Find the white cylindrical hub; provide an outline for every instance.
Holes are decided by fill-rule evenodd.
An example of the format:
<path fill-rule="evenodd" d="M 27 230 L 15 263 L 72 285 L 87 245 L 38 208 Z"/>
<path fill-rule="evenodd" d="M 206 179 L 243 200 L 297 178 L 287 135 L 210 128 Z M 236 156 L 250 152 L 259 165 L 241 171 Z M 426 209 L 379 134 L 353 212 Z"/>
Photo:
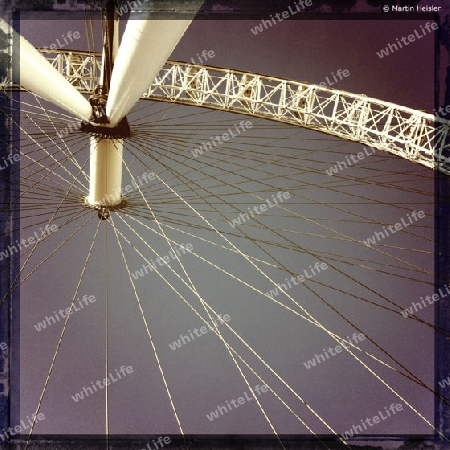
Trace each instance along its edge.
<path fill-rule="evenodd" d="M 123 139 L 110 139 L 91 136 L 90 173 L 90 189 L 87 201 L 88 205 L 94 207 L 112 207 L 121 204 L 122 200 L 121 195 L 122 173 Z"/>

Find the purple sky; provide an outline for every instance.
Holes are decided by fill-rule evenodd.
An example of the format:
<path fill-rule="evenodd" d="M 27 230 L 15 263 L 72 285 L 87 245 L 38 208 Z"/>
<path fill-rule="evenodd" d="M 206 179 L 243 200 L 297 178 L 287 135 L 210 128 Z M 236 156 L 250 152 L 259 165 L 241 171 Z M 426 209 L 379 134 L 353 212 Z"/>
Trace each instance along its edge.
<path fill-rule="evenodd" d="M 173 60 L 189 61 L 204 50 L 215 52 L 208 64 L 314 83 L 325 81 L 340 69 L 350 73 L 332 87 L 432 112 L 434 96 L 434 39 L 430 35 L 382 59 L 375 53 L 403 36 L 411 34 L 427 21 L 325 20 L 292 20 L 282 22 L 255 36 L 251 31 L 260 21 L 225 20 L 212 21 L 200 20 L 193 23 L 171 56 Z M 203 293 L 221 314 L 230 314 L 231 322 L 251 343 L 340 433 L 399 400 L 346 354 L 309 371 L 302 364 L 334 342 L 314 327 L 272 305 L 261 305 L 253 294 L 242 290 L 197 261 L 190 261 L 189 266 Z M 226 401 L 243 395 L 248 389 L 217 338 L 206 336 L 174 352 L 166 345 L 200 323 L 160 281 L 148 277 L 138 286 L 140 295 L 147 296 L 146 311 L 152 319 L 153 333 L 160 350 L 164 368 L 186 433 L 219 434 L 238 433 L 270 434 L 271 428 L 253 403 L 211 422 L 204 416 Z M 178 429 L 133 296 L 125 285 L 129 284 L 114 236 L 110 229 L 111 250 L 111 308 L 115 308 L 111 320 L 111 370 L 124 366 L 133 366 L 134 372 L 111 387 L 112 433 L 178 433 Z M 77 325 L 68 330 L 62 355 L 58 361 L 43 410 L 48 418 L 37 426 L 37 433 L 101 433 L 103 429 L 103 393 L 77 403 L 69 397 L 102 376 L 104 363 L 103 307 L 104 255 L 98 248 L 93 256 L 99 272 L 91 268 L 79 294 L 96 295 L 97 301 L 79 313 Z M 22 390 L 21 407 L 25 415 L 34 411 L 61 328 L 54 324 L 51 330 L 36 332 L 33 325 L 57 308 L 69 303 L 96 225 L 97 220 L 86 232 L 86 238 L 71 239 L 64 253 L 52 259 L 40 274 L 24 286 L 22 292 Z M 314 286 L 321 294 L 424 379 L 432 386 L 432 335 L 406 320 L 347 298 L 322 286 Z M 371 215 L 374 221 L 394 222 L 407 214 L 405 209 L 378 205 L 377 201 L 413 205 L 428 211 L 425 226 L 432 226 L 433 205 L 417 194 L 396 189 L 395 173 L 411 171 L 417 178 L 399 178 L 405 188 L 419 188 L 423 169 L 401 160 L 377 156 L 380 169 L 386 171 L 385 186 L 360 185 L 358 193 L 375 198 L 369 207 L 362 202 L 352 206 L 355 213 Z M 300 179 L 278 184 L 281 188 L 314 198 L 315 205 L 292 204 L 298 214 L 340 220 L 348 215 L 320 207 L 321 203 L 351 204 L 353 189 L 336 184 L 342 196 L 313 186 L 325 180 L 305 172 Z M 356 265 L 351 271 L 352 275 L 374 285 L 378 291 L 406 307 L 419 296 L 429 294 L 431 277 L 422 277 L 423 283 L 378 274 L 376 279 Z M 46 20 L 21 22 L 21 33 L 36 46 L 49 46 L 68 31 L 84 33 L 84 21 Z M 264 405 L 280 433 L 300 434 L 308 431 L 267 392 Z M 409 410 L 373 429 L 373 433 L 427 433 L 431 430 Z M 215 252 L 195 240 L 194 247 L 229 269 L 246 276 L 265 291 L 271 287 L 245 264 L 231 256 Z M 311 312 L 345 337 L 355 332 L 307 292 L 296 291 L 296 295 Z M 389 381 L 432 421 L 433 396 L 389 373 Z M 316 159 L 318 170 L 361 150 L 361 144 L 341 143 L 331 154 L 321 153 Z M 300 149 L 312 138 L 311 150 L 320 148 L 322 135 L 315 132 L 300 132 L 284 143 Z M 262 145 L 295 132 L 289 126 L 282 130 L 253 131 L 254 143 Z M 372 224 L 358 225 L 350 221 L 341 229 L 363 239 L 379 229 Z M 298 269 L 315 261 L 288 250 L 275 255 Z M 311 413 L 299 405 L 297 410 L 317 433 L 328 432 Z M 330 270 L 322 279 L 344 291 L 349 288 L 344 278 Z M 328 247 L 312 238 L 299 243 L 324 251 L 346 252 L 346 247 Z M 407 255 L 429 270 L 433 270 L 433 254 L 426 256 Z M 432 193 L 432 179 L 427 171 L 422 182 L 423 191 Z M 242 120 L 229 114 L 211 114 L 212 120 Z M 354 176 L 367 176 L 371 161 L 355 171 Z M 86 49 L 86 42 L 83 38 L 74 42 L 73 49 Z M 142 267 L 142 260 L 133 256 L 131 271 Z M 256 248 L 242 242 L 242 248 L 262 257 Z M 366 253 L 348 246 L 350 254 L 366 258 Z M 420 245 L 415 241 L 399 240 L 389 244 Z M 297 230 L 292 218 L 285 218 L 284 226 Z M 284 279 L 280 271 L 269 271 L 280 283 Z M 243 369 L 254 387 L 258 382 L 247 369 Z M 189 117 L 190 108 L 180 108 L 178 115 Z M 167 245 L 154 242 L 163 254 L 167 254 Z M 298 400 L 289 392 L 285 397 L 295 405 Z M 380 356 L 375 346 L 367 344 L 367 349 Z M 430 307 L 423 316 L 431 321 L 432 311 Z M 303 180 L 313 183 L 307 190 L 302 184 Z M 418 362 L 417 354 L 423 351 L 426 355 Z M 378 264 L 390 263 L 379 256 Z M 253 360 L 255 369 L 261 369 L 261 364 Z M 246 357 L 252 356 L 241 346 L 241 350 Z M 301 231 L 316 232 L 307 226 Z M 190 238 L 179 236 L 186 244 Z M 192 120 L 201 122 L 194 113 Z"/>

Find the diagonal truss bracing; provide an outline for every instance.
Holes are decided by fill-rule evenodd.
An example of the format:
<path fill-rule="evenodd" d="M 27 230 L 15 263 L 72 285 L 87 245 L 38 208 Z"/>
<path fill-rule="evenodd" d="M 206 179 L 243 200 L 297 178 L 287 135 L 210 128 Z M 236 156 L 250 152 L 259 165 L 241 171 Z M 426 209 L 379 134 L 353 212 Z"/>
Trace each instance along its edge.
<path fill-rule="evenodd" d="M 168 61 L 142 98 L 197 106 L 243 114 L 282 122 L 319 131 L 348 140 L 358 142 L 399 156 L 450 175 L 450 150 L 449 121 L 427 113 L 369 97 L 312 84 L 234 70 L 179 62 Z M 83 93 L 92 94 L 97 85 L 100 71 L 101 54 L 75 51 L 41 50 L 51 63 L 75 86 Z"/>

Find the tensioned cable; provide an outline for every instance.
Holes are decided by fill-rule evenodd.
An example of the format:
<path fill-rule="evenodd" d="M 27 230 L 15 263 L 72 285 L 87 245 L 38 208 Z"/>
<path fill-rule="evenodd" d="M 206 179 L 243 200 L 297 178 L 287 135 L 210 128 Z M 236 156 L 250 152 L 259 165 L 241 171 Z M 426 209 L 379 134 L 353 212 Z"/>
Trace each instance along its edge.
<path fill-rule="evenodd" d="M 71 314 L 72 309 L 84 276 L 96 239 L 100 226 L 100 221 L 98 222 L 95 233 L 82 269 L 80 275 L 70 307 L 70 310 L 66 317 L 55 351 L 52 358 L 51 364 L 49 369 L 45 380 L 43 389 L 41 394 L 39 400 L 30 430 L 27 439 L 25 450 L 27 450 L 36 422 L 37 415 L 39 414 L 42 403 L 50 380 L 50 377 L 54 368 L 57 356 L 61 346 L 63 338 L 65 334 Z"/>
<path fill-rule="evenodd" d="M 223 339 L 217 326 L 215 324 L 212 330 L 222 341 L 233 360 L 241 375 L 243 376 L 246 383 L 255 399 L 257 399 L 251 387 L 248 383 L 241 369 L 230 352 L 234 353 L 247 367 L 249 367 L 248 363 L 236 352 L 230 344 Z M 196 314 L 205 323 L 209 323 L 185 298 L 156 268 L 156 272 L 174 292 L 176 292 L 180 297 Z M 320 439 L 312 429 L 296 414 L 287 405 L 276 393 L 276 392 L 271 389 L 271 390 L 277 397 L 296 417 L 312 434 Z M 336 432 L 314 411 L 311 406 L 295 393 L 295 394 L 306 407 L 334 433 Z M 147 263 L 149 261 L 143 256 L 141 252 L 134 247 L 131 243 L 117 228 L 116 231 Z M 197 291 L 168 266 L 171 271 L 197 296 L 198 295 Z M 275 431 L 273 425 L 264 410 L 262 410 L 264 416 L 269 423 L 273 431 Z M 149 244 L 143 241 L 158 257 L 159 255 Z M 203 298 L 202 300 L 203 306 L 212 309 Z M 281 381 L 286 385 L 288 384 L 277 374 L 272 370 Z M 207 312 L 209 320 L 214 324 L 208 310 Z M 275 433 L 281 445 L 283 445 L 277 432 Z M 133 232 L 137 233 L 133 228 L 126 224 Z M 124 220 L 119 214 L 118 216 L 123 222 Z M 262 381 L 261 377 L 258 375 L 256 376 Z M 259 402 L 257 402 L 261 409 L 262 408 Z M 137 234 L 142 241 L 142 237 Z M 255 370 L 251 370 L 254 374 Z"/>
<path fill-rule="evenodd" d="M 339 234 L 343 235 L 347 240 L 351 241 L 355 241 L 353 238 L 342 233 Z M 398 305 L 397 305 L 390 300 L 383 296 L 380 296 L 383 298 L 388 301 L 392 303 L 399 308 L 399 312 L 402 308 Z M 297 214 L 292 212 L 293 211 L 288 210 L 284 207 L 282 207 L 278 205 L 278 208 L 281 208 L 293 215 Z M 311 218 L 307 218 L 303 216 L 301 216 L 302 218 L 312 222 L 315 224 L 319 224 Z M 264 199 L 259 196 L 256 195 L 251 193 L 251 195 L 253 195 L 259 199 L 259 200 L 264 201 Z M 336 231 L 328 227 L 324 226 L 327 229 L 331 230 L 335 232 Z M 353 281 L 359 283 L 359 282 L 353 279 Z M 306 249 L 302 248 L 303 252 L 304 251 Z M 400 260 L 404 263 L 406 261 Z M 380 293 L 376 293 L 377 296 Z M 229 206 L 235 206 L 233 205 L 229 204 L 231 205 Z M 273 231 L 273 228 L 270 229 Z M 359 243 L 359 241 L 356 241 L 357 242 Z"/>
<path fill-rule="evenodd" d="M 349 353 L 390 390 L 398 397 L 413 411 L 430 426 L 435 429 L 434 425 L 430 422 L 413 406 L 408 402 L 396 391 L 378 375 L 363 362 L 347 348 L 345 350 Z M 237 249 L 235 245 L 224 236 L 211 224 L 197 211 L 176 192 L 169 186 L 157 175 L 158 180 L 166 186 L 170 191 L 182 201 L 197 215 L 211 227 L 216 232 L 232 246 Z M 328 330 L 315 319 L 283 289 L 278 285 L 279 290 L 292 301 L 326 331 Z M 268 279 L 274 286 L 278 286 L 274 281 L 250 260 L 247 258 L 245 259 L 259 272 Z M 439 434 L 441 433 L 437 430 L 436 430 Z"/>
<path fill-rule="evenodd" d="M 136 298 L 141 315 L 153 352 L 155 356 L 160 373 L 163 380 L 170 403 L 176 420 L 180 431 L 183 437 L 186 446 L 185 434 L 177 411 L 169 388 L 168 383 L 163 370 L 153 339 L 149 324 L 145 316 L 141 301 L 136 289 L 135 284 L 131 276 L 131 273 L 128 267 L 128 264 L 124 254 L 123 249 L 121 244 L 113 221 L 111 217 L 107 220 L 110 220 L 117 239 L 126 269 L 130 276 L 129 277 L 135 297 Z"/>
<path fill-rule="evenodd" d="M 266 297 L 270 300 L 292 312 L 307 321 L 314 325 L 316 325 L 312 320 L 297 311 L 293 310 L 288 306 L 271 297 L 266 293 L 263 292 L 256 287 L 251 285 L 235 275 L 234 275 L 193 251 L 194 250 L 190 250 L 189 253 L 215 268 L 219 271 L 225 274 L 234 280 L 262 295 Z M 349 345 L 381 364 L 413 381 L 417 383 L 415 379 L 408 375 L 396 369 L 367 351 L 362 349 L 351 342 L 347 341 L 334 333 L 332 335 L 341 342 Z M 138 234 L 136 230 L 132 227 L 119 215 L 119 218 L 142 240 L 143 244 L 152 250 L 156 255 L 156 253 L 142 237 Z M 136 219 L 131 218 L 141 225 L 154 233 L 159 234 L 157 231 L 152 229 Z M 185 280 L 184 280 L 169 267 L 169 268 L 182 282 L 186 284 Z M 142 254 L 133 246 L 133 248 L 140 256 L 144 258 Z M 179 245 L 179 243 L 173 242 Z"/>
<path fill-rule="evenodd" d="M 201 209 L 199 208 L 195 208 L 199 211 L 201 211 Z M 124 213 L 127 213 L 125 209 Z M 381 170 L 380 172 L 380 177 L 381 175 Z M 157 211 L 155 208 L 154 211 Z M 290 176 L 294 176 L 296 175 L 292 175 Z M 139 139 L 138 139 L 139 141 L 141 140 Z M 164 223 L 163 226 L 165 226 Z M 234 251 L 237 252 L 237 250 Z M 178 136 L 177 139 L 178 141 Z M 174 142 L 176 141 L 171 141 Z M 246 255 L 249 256 L 251 255 Z M 155 140 L 154 142 L 156 142 Z M 347 179 L 346 181 L 348 181 Z M 154 144 L 153 143 L 153 145 L 154 145 Z M 256 156 L 256 155 L 255 154 L 255 156 Z M 206 179 L 206 176 L 205 177 Z M 167 181 L 167 180 L 166 179 L 166 181 Z M 341 181 L 342 181 L 342 180 L 341 179 Z M 330 182 L 331 184 L 331 181 Z M 173 186 L 173 185 L 172 184 L 172 186 Z M 342 185 L 341 184 L 341 186 L 342 186 Z M 186 198 L 186 197 L 185 196 L 185 198 Z M 206 211 L 206 210 L 205 209 L 205 211 Z M 408 229 L 408 231 L 409 231 L 409 230 Z M 316 279 L 316 281 L 317 281 L 317 280 Z"/>
<path fill-rule="evenodd" d="M 368 337 L 369 340 L 394 361 L 401 367 L 405 370 L 423 387 L 429 390 L 433 393 L 436 393 L 429 388 L 422 382 L 403 365 L 396 359 L 391 355 L 385 351 L 382 347 L 375 343 L 372 338 Z M 332 308 L 334 312 L 336 312 L 340 317 L 344 319 L 351 324 L 354 328 L 360 332 L 363 332 L 358 327 L 347 319 L 342 315 L 334 308 Z M 327 302 L 320 296 L 316 293 L 315 293 L 324 303 L 331 307 L 331 305 Z M 286 269 L 288 268 L 283 267 L 286 272 L 292 275 L 294 274 Z M 352 281 L 357 282 L 354 278 L 350 277 Z M 336 267 L 332 266 L 334 269 L 340 271 Z M 258 198 L 262 201 L 264 199 Z M 305 248 L 301 250 L 306 251 Z M 310 286 L 307 288 L 311 290 Z M 278 205 L 277 206 L 281 208 L 282 207 Z M 349 276 L 341 272 L 344 275 Z M 253 219 L 256 220 L 258 219 Z"/>
<path fill-rule="evenodd" d="M 138 189 L 155 220 L 161 233 L 164 237 L 165 241 L 168 243 L 171 250 L 186 276 L 190 286 L 193 291 L 197 296 L 209 317 L 212 324 L 214 321 L 205 305 L 204 299 L 200 296 L 185 267 L 182 263 L 176 252 L 175 252 L 171 242 L 166 235 L 164 230 L 156 217 L 138 185 Z M 216 327 L 220 339 L 221 339 L 240 374 L 248 387 L 267 421 L 282 447 L 285 448 L 279 436 L 279 435 L 266 412 L 260 403 L 259 400 L 254 392 L 241 368 L 228 346 L 228 343 L 224 339 L 216 324 Z M 129 170 L 125 162 L 124 163 L 126 168 Z M 130 174 L 135 182 L 135 180 L 132 174 Z"/>

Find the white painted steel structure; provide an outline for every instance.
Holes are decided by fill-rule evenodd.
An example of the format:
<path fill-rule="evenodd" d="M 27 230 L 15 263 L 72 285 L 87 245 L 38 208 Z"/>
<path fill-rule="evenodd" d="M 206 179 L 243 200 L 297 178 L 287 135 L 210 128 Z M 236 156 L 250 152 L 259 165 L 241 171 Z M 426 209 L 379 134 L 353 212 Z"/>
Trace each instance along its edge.
<path fill-rule="evenodd" d="M 167 61 L 150 87 L 143 93 L 141 98 L 185 104 L 238 113 L 274 120 L 319 131 L 348 140 L 358 142 L 399 156 L 450 175 L 450 143 L 449 128 L 450 122 L 427 113 L 369 97 L 307 83 L 222 68 Z M 97 85 L 102 55 L 75 51 L 58 51 L 40 50 L 47 58 L 80 92 L 91 94 Z"/>
<path fill-rule="evenodd" d="M 164 64 L 180 40 L 190 24 L 192 20 L 156 20 L 152 21 L 135 19 L 128 21 L 114 65 L 111 81 L 111 88 L 106 106 L 106 114 L 110 121 L 110 126 L 116 126 L 119 122 L 131 109 L 139 99 L 142 93 L 153 79 L 158 75 L 160 69 Z M 148 55 L 148 57 L 141 56 Z"/>
<path fill-rule="evenodd" d="M 90 146 L 91 150 L 90 159 L 90 173 L 91 175 L 89 195 L 86 199 L 87 206 L 97 208 L 105 206 L 117 206 L 121 204 L 122 200 L 121 192 L 122 184 L 122 171 L 123 143 L 123 139 L 101 139 L 95 136 L 90 136 L 91 141 Z"/>
<path fill-rule="evenodd" d="M 10 76 L 14 76 L 12 81 L 17 84 L 52 102 L 72 114 L 83 120 L 89 120 L 92 113 L 91 107 L 88 101 L 56 70 L 48 64 L 45 58 L 37 49 L 18 33 L 6 22 L 0 18 L 0 30 L 6 35 L 11 36 L 11 40 L 18 43 L 19 52 L 12 52 L 12 62 L 13 66 L 17 67 L 19 71 L 10 71 Z"/>

